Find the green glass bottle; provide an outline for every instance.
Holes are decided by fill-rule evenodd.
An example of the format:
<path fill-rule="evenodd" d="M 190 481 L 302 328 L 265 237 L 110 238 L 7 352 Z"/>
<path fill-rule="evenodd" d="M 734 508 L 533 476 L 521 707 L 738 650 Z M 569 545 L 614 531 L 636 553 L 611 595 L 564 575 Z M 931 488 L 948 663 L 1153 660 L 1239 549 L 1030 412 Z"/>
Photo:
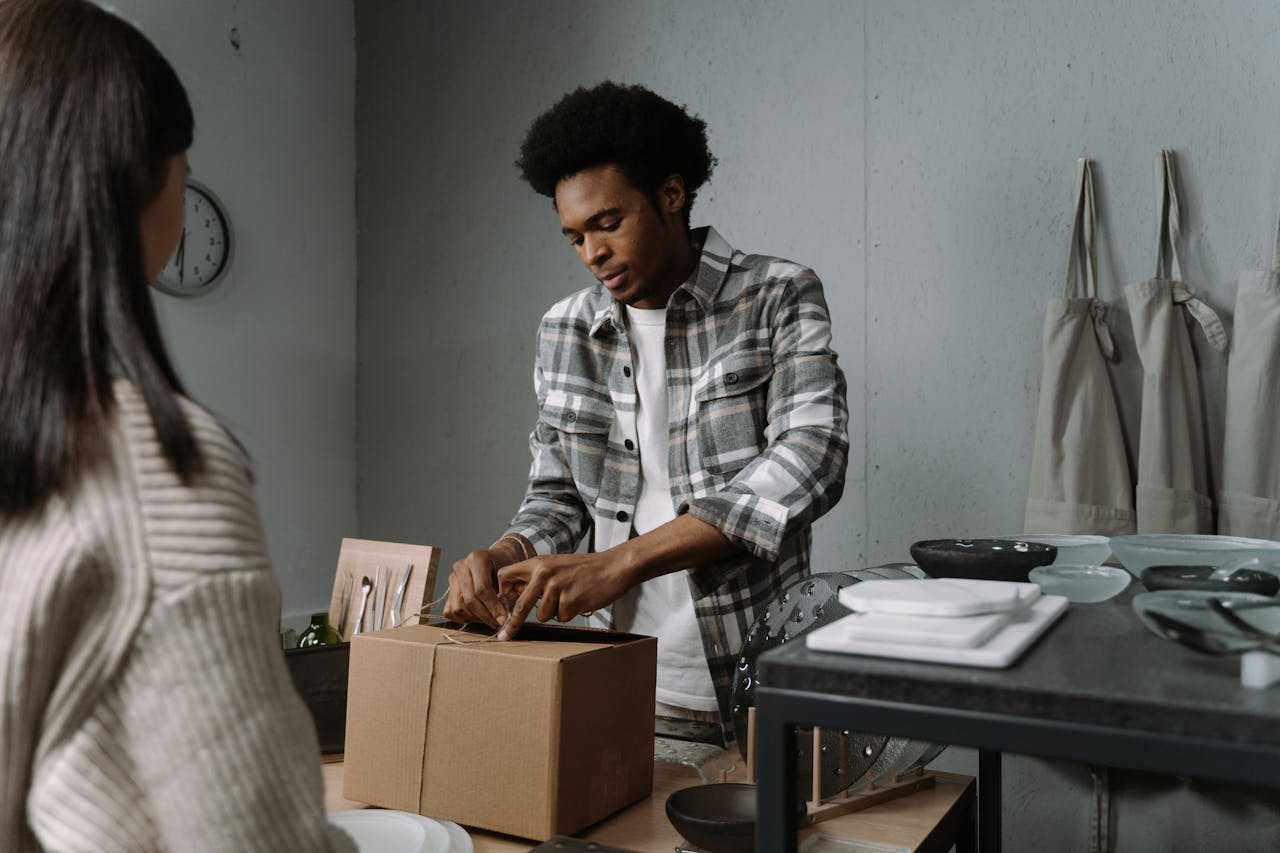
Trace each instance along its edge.
<path fill-rule="evenodd" d="M 304 648 L 325 645 L 338 644 L 342 642 L 340 635 L 330 622 L 327 612 L 312 614 L 310 624 L 298 638 L 297 647 Z"/>

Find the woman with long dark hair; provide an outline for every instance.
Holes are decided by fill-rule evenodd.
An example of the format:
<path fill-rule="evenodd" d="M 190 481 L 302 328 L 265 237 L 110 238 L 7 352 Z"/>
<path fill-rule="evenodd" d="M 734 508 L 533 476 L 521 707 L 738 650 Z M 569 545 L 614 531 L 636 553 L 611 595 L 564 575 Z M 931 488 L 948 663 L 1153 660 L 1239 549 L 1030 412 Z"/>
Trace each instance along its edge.
<path fill-rule="evenodd" d="M 148 287 L 180 240 L 192 114 L 184 89 L 169 64 L 138 30 L 86 0 L 0 0 L 0 831 L 0 850 L 118 851 L 189 850 L 353 850 L 350 840 L 325 821 L 317 742 L 309 716 L 293 689 L 278 644 L 279 591 L 272 573 L 245 456 L 214 418 L 186 398 L 163 346 Z"/>

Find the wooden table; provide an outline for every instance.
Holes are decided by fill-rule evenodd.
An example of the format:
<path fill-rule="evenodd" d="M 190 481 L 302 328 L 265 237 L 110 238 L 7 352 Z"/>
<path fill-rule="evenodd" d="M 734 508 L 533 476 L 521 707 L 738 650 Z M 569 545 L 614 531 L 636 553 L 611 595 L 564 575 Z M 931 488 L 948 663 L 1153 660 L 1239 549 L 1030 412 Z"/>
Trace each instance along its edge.
<path fill-rule="evenodd" d="M 921 851 L 947 851 L 973 818 L 974 788 L 973 777 L 937 772 L 935 787 L 855 813 L 823 821 L 815 831 L 902 846 Z M 665 817 L 665 800 L 674 790 L 700 783 L 695 771 L 688 766 L 656 762 L 653 794 L 579 834 L 582 838 L 646 853 L 669 853 L 683 841 Z M 323 767 L 327 811 L 365 807 L 342 797 L 343 764 L 340 756 L 326 758 Z M 527 853 L 536 843 L 485 831 L 469 829 L 477 853 Z M 730 779 L 737 780 L 745 773 L 741 761 Z"/>

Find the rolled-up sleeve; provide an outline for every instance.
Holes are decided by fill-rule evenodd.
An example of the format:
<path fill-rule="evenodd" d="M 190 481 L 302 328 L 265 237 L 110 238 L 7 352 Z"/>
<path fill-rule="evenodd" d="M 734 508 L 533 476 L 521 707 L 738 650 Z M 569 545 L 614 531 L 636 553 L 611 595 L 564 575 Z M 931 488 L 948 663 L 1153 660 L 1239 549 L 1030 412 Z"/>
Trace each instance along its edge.
<path fill-rule="evenodd" d="M 848 458 L 848 415 L 845 379 L 831 347 L 830 318 L 820 282 L 812 272 L 805 269 L 782 288 L 774 316 L 770 343 L 774 370 L 768 386 L 763 451 L 738 472 L 722 490 L 690 500 L 686 512 L 716 527 L 732 542 L 761 560 L 776 561 L 785 539 L 805 529 L 834 505 L 842 494 Z M 694 579 L 699 586 L 710 589 L 728 579 L 722 576 Z M 720 566 L 707 566 L 704 571 L 724 571 Z"/>

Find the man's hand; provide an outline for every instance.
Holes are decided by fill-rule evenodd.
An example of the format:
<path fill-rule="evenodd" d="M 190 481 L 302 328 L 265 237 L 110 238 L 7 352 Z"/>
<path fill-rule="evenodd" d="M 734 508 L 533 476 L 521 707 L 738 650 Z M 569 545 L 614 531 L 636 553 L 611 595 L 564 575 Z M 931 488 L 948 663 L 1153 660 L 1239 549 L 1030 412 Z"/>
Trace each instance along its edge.
<path fill-rule="evenodd" d="M 519 544 L 508 537 L 496 543 L 488 549 L 473 551 L 464 558 L 455 562 L 449 580 L 449 593 L 444 612 L 445 617 L 451 621 L 463 623 L 482 622 L 495 630 L 501 629 L 511 615 L 506 603 L 498 594 L 498 572 L 504 566 L 520 561 L 524 556 Z"/>
<path fill-rule="evenodd" d="M 540 556 L 509 565 L 497 572 L 499 596 L 506 601 L 515 600 L 497 638 L 507 640 L 515 636 L 536 604 L 538 620 L 548 621 L 554 618 L 564 623 L 575 617 L 605 607 L 618 599 L 634 584 L 633 575 L 616 549 L 599 553 Z"/>

